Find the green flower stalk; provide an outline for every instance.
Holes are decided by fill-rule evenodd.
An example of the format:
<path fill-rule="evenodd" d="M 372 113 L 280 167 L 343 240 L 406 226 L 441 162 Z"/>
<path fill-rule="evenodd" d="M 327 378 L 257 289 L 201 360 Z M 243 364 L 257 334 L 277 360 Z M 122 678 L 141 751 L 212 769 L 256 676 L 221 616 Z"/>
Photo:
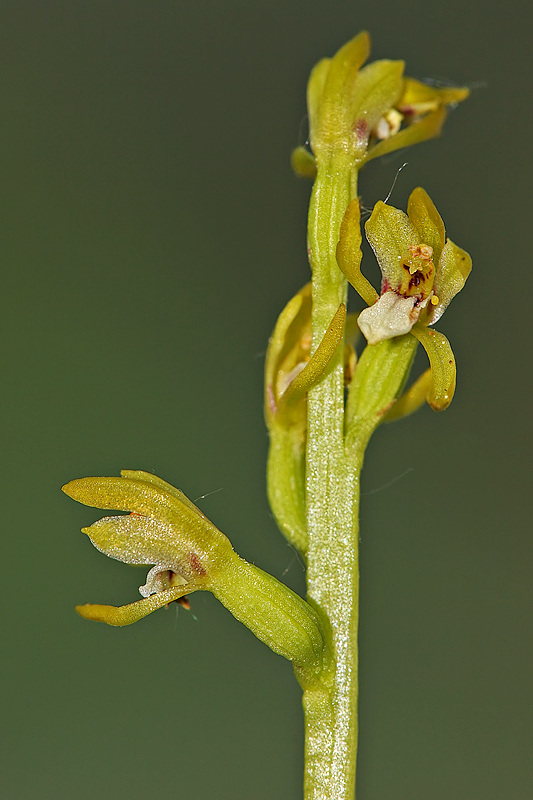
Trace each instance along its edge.
<path fill-rule="evenodd" d="M 357 194 L 358 170 L 376 157 L 440 135 L 449 107 L 468 97 L 467 88 L 432 88 L 404 75 L 404 62 L 381 60 L 363 67 L 371 49 L 368 35 L 362 32 L 330 58 L 321 60 L 311 72 L 307 93 L 311 150 L 297 148 L 291 156 L 296 174 L 314 179 L 309 211 L 308 242 L 311 281 L 289 301 L 275 325 L 266 356 L 264 409 L 270 440 L 267 474 L 268 498 L 281 532 L 302 555 L 307 567 L 308 601 L 236 554 L 228 540 L 181 491 L 153 475 L 139 471 L 123 471 L 120 477 L 79 479 L 62 487 L 69 496 L 87 505 L 128 513 L 104 518 L 83 530 L 100 551 L 127 564 L 151 566 L 141 591 L 142 599 L 121 607 L 87 604 L 76 607 L 82 617 L 118 626 L 133 623 L 155 610 L 200 590 L 211 591 L 226 608 L 275 652 L 290 660 L 303 691 L 305 722 L 304 800 L 354 800 L 357 736 L 359 573 L 358 555 L 360 474 L 366 446 L 378 425 L 411 414 L 426 400 L 433 410 L 444 410 L 453 398 L 456 380 L 455 360 L 448 339 L 433 328 L 456 293 L 462 289 L 472 267 L 469 255 L 446 237 L 444 223 L 427 193 L 419 186 L 410 195 L 406 214 L 381 200 L 375 206 L 364 228 L 383 275 L 379 293 L 361 272 L 360 200 Z M 405 390 L 419 342 L 427 352 L 430 367 Z M 348 281 L 367 305 L 357 316 L 346 312 Z M 354 348 L 358 331 L 368 342 L 358 359 Z"/>
<path fill-rule="evenodd" d="M 336 308 L 346 302 L 347 276 L 370 308 L 359 316 L 359 326 L 370 339 L 351 377 L 345 402 L 346 369 L 342 349 L 338 347 L 321 381 L 308 391 L 305 435 L 305 517 L 308 599 L 323 617 L 334 664 L 332 679 L 303 693 L 306 725 L 306 766 L 304 788 L 306 800 L 346 800 L 354 796 L 357 739 L 358 519 L 360 472 L 366 447 L 373 431 L 384 420 L 407 413 L 419 404 L 421 391 L 425 391 L 433 408 L 444 408 L 451 400 L 455 383 L 455 364 L 445 338 L 426 328 L 464 282 L 469 270 L 468 256 L 451 245 L 443 245 L 444 226 L 423 190 L 413 193 L 409 219 L 382 203 L 375 209 L 366 230 L 384 273 L 381 297 L 361 273 L 359 209 L 357 178 L 359 169 L 375 157 L 439 135 L 449 106 L 467 97 L 467 89 L 433 89 L 403 75 L 404 62 L 383 60 L 362 67 L 369 53 L 369 36 L 363 32 L 345 45 L 333 58 L 320 61 L 312 71 L 307 90 L 311 153 L 296 151 L 291 162 L 299 174 L 315 176 L 309 209 L 308 247 L 312 278 L 312 332 L 311 359 L 320 346 Z M 431 372 L 400 399 L 420 339 L 430 355 Z M 277 504 L 273 510 L 278 520 L 294 517 L 294 501 L 287 491 L 290 481 L 284 490 L 268 491 Z M 276 440 L 271 426 L 272 447 Z"/>

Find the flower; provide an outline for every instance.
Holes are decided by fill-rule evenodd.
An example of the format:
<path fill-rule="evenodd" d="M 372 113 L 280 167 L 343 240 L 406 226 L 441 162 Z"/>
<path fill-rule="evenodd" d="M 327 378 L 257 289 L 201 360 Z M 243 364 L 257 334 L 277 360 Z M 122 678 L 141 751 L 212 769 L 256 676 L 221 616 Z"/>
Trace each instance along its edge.
<path fill-rule="evenodd" d="M 311 284 L 306 284 L 287 304 L 278 318 L 268 346 L 265 367 L 265 418 L 270 436 L 270 442 L 267 472 L 267 482 L 269 502 L 281 531 L 303 555 L 307 549 L 307 530 L 305 504 L 305 452 L 307 428 L 307 393 L 322 379 L 332 358 L 343 341 L 345 331 L 346 309 L 344 302 L 340 304 L 329 325 L 322 340 L 311 356 L 312 334 L 311 314 L 312 310 Z M 353 370 L 354 350 L 348 343 L 344 348 L 345 371 Z"/>
<path fill-rule="evenodd" d="M 448 108 L 453 107 L 467 98 L 471 91 L 465 87 L 435 87 L 409 77 L 403 77 L 401 93 L 391 108 L 384 113 L 371 132 L 370 145 L 362 160 L 363 163 L 399 149 L 436 137 L 440 134 L 447 115 Z"/>
<path fill-rule="evenodd" d="M 373 249 L 383 274 L 380 297 L 360 271 L 360 255 L 359 206 L 357 201 L 350 202 L 341 227 L 337 256 L 338 266 L 369 306 L 359 314 L 358 324 L 370 345 L 411 332 L 425 348 L 430 361 L 432 379 L 427 398 L 430 405 L 437 410 L 445 409 L 453 397 L 456 373 L 454 356 L 448 341 L 442 334 L 428 328 L 440 318 L 452 298 L 463 288 L 472 266 L 470 256 L 450 240 L 446 240 L 444 224 L 432 201 L 424 190 L 418 186 L 410 195 L 407 214 L 381 201 L 377 203 L 365 227 L 367 238 Z"/>
<path fill-rule="evenodd" d="M 131 624 L 163 606 L 197 590 L 209 590 L 240 621 L 275 652 L 291 661 L 298 679 L 304 688 L 315 682 L 325 663 L 330 657 L 320 618 L 309 604 L 272 576 L 239 557 L 228 540 L 180 490 L 148 472 L 123 470 L 120 477 L 87 478 L 71 481 L 62 490 L 73 499 L 90 506 L 128 511 L 126 515 L 102 518 L 85 530 L 95 547 L 108 556 L 132 565 L 153 565 L 140 592 L 144 599 L 121 607 L 95 604 L 78 605 L 75 610 L 83 617 L 116 626 Z"/>
<path fill-rule="evenodd" d="M 101 519 L 82 531 L 87 534 L 96 548 L 108 556 L 132 565 L 153 565 L 148 573 L 146 583 L 138 589 L 144 599 L 121 607 L 95 604 L 77 605 L 76 610 L 84 618 L 121 626 L 133 623 L 159 608 L 199 589 L 209 589 L 226 562 L 236 556 L 229 541 L 182 492 L 154 475 L 140 471 L 123 470 L 120 477 L 86 478 L 71 481 L 63 487 L 63 491 L 72 498 L 88 506 L 126 511 L 131 513 Z"/>
<path fill-rule="evenodd" d="M 342 47 L 331 59 L 325 58 L 318 62 L 311 72 L 307 89 L 307 99 L 311 153 L 303 147 L 296 148 L 292 155 L 292 164 L 296 173 L 304 177 L 314 177 L 316 173 L 316 159 L 326 163 L 333 157 L 347 158 L 357 169 L 373 158 L 440 135 L 449 108 L 467 98 L 470 90 L 463 87 L 433 87 L 404 75 L 404 61 L 379 60 L 363 66 L 370 53 L 370 36 L 363 31 Z"/>
<path fill-rule="evenodd" d="M 277 424 L 287 428 L 298 429 L 299 434 L 304 435 L 306 424 L 305 404 L 307 393 L 320 381 L 343 338 L 346 318 L 346 307 L 344 303 L 340 304 L 329 325 L 322 340 L 311 357 L 312 330 L 311 317 L 312 302 L 311 284 L 306 284 L 288 303 L 278 318 L 274 331 L 270 339 L 265 364 L 265 417 L 269 430 Z M 349 348 L 345 355 L 349 361 Z"/>

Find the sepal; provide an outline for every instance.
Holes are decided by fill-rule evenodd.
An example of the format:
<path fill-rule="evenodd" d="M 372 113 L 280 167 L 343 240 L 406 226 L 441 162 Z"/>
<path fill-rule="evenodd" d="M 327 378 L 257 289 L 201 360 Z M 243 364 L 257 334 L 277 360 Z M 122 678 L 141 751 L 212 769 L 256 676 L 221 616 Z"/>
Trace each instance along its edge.
<path fill-rule="evenodd" d="M 279 401 L 278 413 L 283 416 L 297 403 L 306 396 L 308 392 L 322 380 L 335 353 L 343 339 L 346 316 L 346 305 L 342 302 L 334 315 L 320 343 L 306 365 L 291 381 Z"/>
<path fill-rule="evenodd" d="M 311 284 L 306 284 L 287 304 L 278 318 L 268 346 L 265 365 L 265 401 L 264 405 L 266 422 L 269 429 L 275 424 L 298 425 L 301 429 L 305 428 L 305 404 L 292 408 L 291 420 L 286 419 L 278 414 L 281 398 L 294 378 L 304 369 L 310 358 L 312 336 L 311 315 L 312 302 L 311 293 Z"/>
<path fill-rule="evenodd" d="M 317 158 L 331 155 L 334 150 L 340 149 L 353 157 L 354 149 L 353 122 L 355 118 L 355 100 L 357 72 L 368 57 L 370 50 L 370 40 L 367 32 L 362 32 L 347 43 L 330 59 L 325 59 L 318 63 L 311 74 L 308 86 L 308 109 L 310 128 L 310 141 L 312 149 Z"/>
<path fill-rule="evenodd" d="M 74 500 L 96 508 L 129 511 L 129 516 L 103 518 L 85 530 L 98 549 L 111 557 L 129 564 L 154 564 L 172 570 L 193 585 L 207 584 L 232 551 L 230 542 L 203 514 L 200 510 L 177 489 L 168 490 L 165 482 L 146 479 L 147 473 L 136 473 L 136 478 L 122 477 L 85 478 L 72 481 L 63 487 L 63 491 Z"/>
<path fill-rule="evenodd" d="M 319 123 L 319 115 L 326 82 L 331 64 L 331 58 L 323 58 L 312 68 L 307 85 L 307 103 L 309 130 L 309 141 L 313 147 L 314 134 Z"/>
<path fill-rule="evenodd" d="M 370 137 L 381 119 L 392 109 L 401 92 L 404 61 L 379 60 L 371 63 L 359 71 L 354 88 L 353 111 L 353 127 L 356 133 L 356 149 L 355 154 L 357 162 L 363 161 Z"/>
<path fill-rule="evenodd" d="M 78 605 L 74 608 L 79 615 L 88 620 L 102 622 L 112 626 L 125 626 L 136 622 L 162 607 L 168 605 L 196 589 L 177 587 L 168 589 L 138 601 L 125 605 L 117 607 L 109 605 L 91 604 Z"/>
<path fill-rule="evenodd" d="M 427 324 L 433 324 L 438 321 L 453 298 L 463 288 L 472 268 L 472 261 L 469 254 L 448 239 L 442 250 L 437 272 L 435 276 L 434 287 L 436 302 L 429 307 L 427 320 Z"/>
<path fill-rule="evenodd" d="M 410 77 L 405 77 L 402 92 L 397 104 L 399 109 L 403 114 L 418 117 L 429 112 L 457 104 L 468 98 L 470 91 L 467 87 L 438 87 L 427 84 Z"/>
<path fill-rule="evenodd" d="M 374 159 L 390 153 L 428 140 L 439 136 L 442 130 L 446 117 L 446 110 L 442 108 L 423 117 L 411 123 L 408 127 L 402 128 L 395 134 L 387 138 L 372 145 L 368 150 L 362 160 L 362 165 Z"/>
<path fill-rule="evenodd" d="M 441 411 L 447 408 L 451 402 L 455 391 L 456 379 L 456 367 L 454 355 L 448 340 L 444 335 L 432 329 L 416 324 L 410 333 L 422 344 L 429 358 L 431 370 L 431 380 L 426 399 L 431 408 L 436 411 Z"/>
<path fill-rule="evenodd" d="M 349 203 L 340 226 L 340 236 L 336 251 L 336 257 L 339 268 L 349 282 L 368 305 L 372 305 L 378 298 L 378 293 L 361 271 L 360 266 L 362 258 L 361 247 L 362 238 L 360 226 L 360 201 L 356 198 Z"/>
<path fill-rule="evenodd" d="M 434 262 L 438 264 L 445 242 L 445 227 L 442 219 L 433 202 L 425 190 L 421 187 L 417 187 L 411 193 L 408 200 L 407 212 L 409 219 L 414 227 L 418 232 L 421 240 L 432 248 Z"/>
<path fill-rule="evenodd" d="M 406 277 L 405 262 L 408 258 L 409 248 L 420 244 L 420 236 L 408 216 L 402 211 L 381 201 L 378 201 L 365 225 L 366 236 L 379 262 L 382 274 L 382 291 L 386 291 L 390 286 L 394 289 L 401 286 Z"/>

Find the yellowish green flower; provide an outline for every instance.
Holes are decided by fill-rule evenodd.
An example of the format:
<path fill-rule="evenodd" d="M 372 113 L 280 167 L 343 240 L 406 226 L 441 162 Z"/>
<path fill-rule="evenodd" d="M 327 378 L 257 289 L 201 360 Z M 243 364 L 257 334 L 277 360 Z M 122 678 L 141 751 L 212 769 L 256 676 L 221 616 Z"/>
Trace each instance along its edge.
<path fill-rule="evenodd" d="M 314 177 L 316 173 L 315 159 L 327 160 L 335 154 L 339 154 L 358 169 L 369 160 L 439 135 L 447 114 L 447 108 L 464 100 L 470 94 L 467 88 L 444 87 L 436 88 L 404 76 L 404 61 L 379 60 L 363 66 L 370 53 L 370 38 L 367 32 L 362 32 L 344 46 L 330 59 L 322 59 L 311 72 L 307 90 L 307 101 L 310 133 L 309 138 L 312 153 L 302 147 L 297 148 L 292 155 L 292 167 L 301 176 Z"/>
<path fill-rule="evenodd" d="M 436 137 L 440 134 L 447 115 L 448 108 L 453 107 L 467 98 L 471 92 L 465 87 L 435 87 L 409 77 L 403 77 L 401 93 L 393 105 L 380 119 L 371 133 L 370 145 L 362 163 L 402 148 Z"/>
<path fill-rule="evenodd" d="M 72 481 L 62 488 L 69 497 L 90 506 L 131 512 L 125 515 L 106 517 L 83 529 L 97 549 L 111 557 L 131 565 L 151 565 L 146 581 L 139 589 L 143 599 L 122 607 L 94 604 L 76 606 L 78 613 L 85 618 L 105 622 L 112 625 L 126 625 L 138 620 L 155 610 L 196 590 L 209 588 L 233 551 L 229 541 L 182 492 L 159 478 L 146 472 L 123 470 L 120 477 L 86 478 Z"/>
<path fill-rule="evenodd" d="M 129 625 L 154 611 L 197 590 L 209 590 L 240 621 L 275 652 L 290 660 L 303 687 L 313 683 L 329 657 L 325 644 L 321 622 L 311 606 L 272 576 L 241 558 L 233 549 L 230 542 L 182 492 L 154 475 L 140 471 L 123 470 L 120 477 L 87 478 L 71 481 L 62 490 L 73 499 L 90 506 L 129 512 L 125 515 L 106 517 L 83 529 L 97 549 L 111 557 L 131 565 L 151 565 L 145 584 L 139 589 L 143 599 L 120 607 L 96 604 L 79 605 L 75 608 L 82 617 L 116 626 Z"/>
<path fill-rule="evenodd" d="M 446 238 L 443 221 L 427 193 L 420 187 L 411 192 L 407 214 L 383 202 L 378 202 L 365 226 L 366 236 L 374 251 L 382 272 L 381 295 L 377 293 L 360 272 L 360 247 L 359 208 L 356 200 L 350 204 L 343 222 L 337 256 L 340 268 L 369 306 L 359 314 L 358 325 L 371 345 L 411 332 L 425 348 L 430 361 L 432 379 L 429 387 L 427 400 L 437 411 L 448 406 L 453 396 L 456 372 L 454 356 L 448 341 L 443 335 L 429 328 L 440 318 L 452 298 L 462 289 L 471 269 L 470 255 Z"/>
<path fill-rule="evenodd" d="M 321 380 L 334 354 L 343 341 L 346 315 L 346 305 L 340 304 L 321 342 L 311 358 L 312 325 L 311 320 L 311 285 L 307 284 L 287 304 L 277 320 L 267 351 L 265 369 L 265 417 L 270 436 L 270 444 L 267 471 L 267 481 L 269 501 L 279 526 L 286 538 L 304 555 L 307 547 L 307 537 L 305 513 L 305 452 L 307 421 L 307 392 Z M 345 352 L 347 370 L 353 369 L 353 349 L 348 345 Z"/>
<path fill-rule="evenodd" d="M 346 316 L 346 304 L 340 304 L 321 342 L 312 356 L 310 356 L 312 335 L 311 320 L 311 285 L 307 284 L 290 300 L 278 319 L 268 347 L 265 369 L 265 415 L 268 427 L 278 424 L 285 427 L 298 428 L 300 432 L 306 427 L 305 399 L 308 392 L 322 377 L 333 355 L 343 339 Z"/>

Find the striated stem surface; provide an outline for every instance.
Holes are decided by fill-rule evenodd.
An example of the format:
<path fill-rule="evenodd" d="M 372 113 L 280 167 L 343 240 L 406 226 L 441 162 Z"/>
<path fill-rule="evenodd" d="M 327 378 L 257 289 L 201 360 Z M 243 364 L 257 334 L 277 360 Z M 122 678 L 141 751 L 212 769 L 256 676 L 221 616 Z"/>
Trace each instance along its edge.
<path fill-rule="evenodd" d="M 348 460 L 344 446 L 344 384 L 342 347 L 339 349 L 323 382 L 309 392 L 306 480 L 308 539 L 308 598 L 323 618 L 333 655 L 334 674 L 324 675 L 321 685 L 304 693 L 304 708 L 306 720 L 306 759 L 305 800 L 352 800 L 355 789 L 355 765 L 357 745 L 357 646 L 359 567 L 358 562 L 358 510 L 360 461 L 351 453 Z M 344 157 L 336 157 L 318 165 L 317 178 L 313 189 L 309 214 L 308 243 L 312 274 L 313 310 L 313 348 L 317 347 L 338 305 L 346 300 L 346 282 L 337 265 L 335 255 L 341 221 L 347 206 L 356 190 L 351 168 Z"/>

